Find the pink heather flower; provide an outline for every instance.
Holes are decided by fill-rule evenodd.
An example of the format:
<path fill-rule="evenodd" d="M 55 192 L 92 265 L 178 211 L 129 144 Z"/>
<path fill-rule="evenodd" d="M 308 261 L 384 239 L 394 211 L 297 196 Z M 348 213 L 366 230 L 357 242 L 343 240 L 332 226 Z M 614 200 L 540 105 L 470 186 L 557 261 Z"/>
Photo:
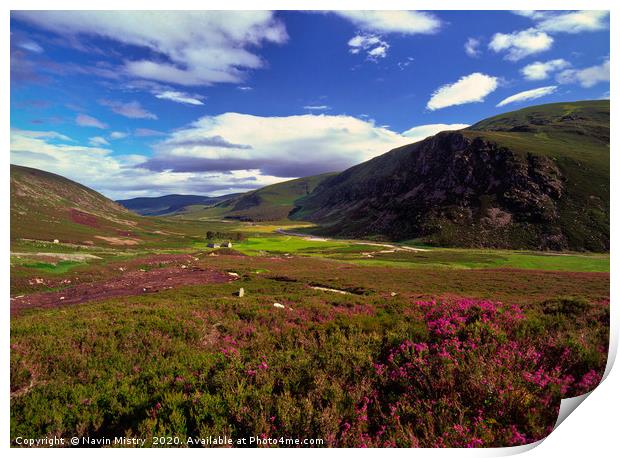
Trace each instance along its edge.
<path fill-rule="evenodd" d="M 473 438 L 467 443 L 466 447 L 469 448 L 481 447 L 483 445 L 483 441 L 481 439 L 477 438 Z"/>
<path fill-rule="evenodd" d="M 600 381 L 600 376 L 595 370 L 591 370 L 585 374 L 578 383 L 577 386 L 580 391 L 584 393 L 593 389 Z"/>
<path fill-rule="evenodd" d="M 517 429 L 515 425 L 511 425 L 511 431 L 512 435 L 511 442 L 512 445 L 522 445 L 527 443 L 527 441 L 526 436 L 520 433 Z"/>

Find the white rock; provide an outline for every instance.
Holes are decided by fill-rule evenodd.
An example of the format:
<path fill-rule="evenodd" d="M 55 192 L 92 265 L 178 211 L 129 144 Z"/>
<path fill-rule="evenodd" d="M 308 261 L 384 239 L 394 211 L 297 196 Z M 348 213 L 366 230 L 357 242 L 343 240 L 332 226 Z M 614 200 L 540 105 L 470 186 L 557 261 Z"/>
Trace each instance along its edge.
<path fill-rule="evenodd" d="M 244 288 L 240 288 L 238 294 L 239 297 L 244 297 Z"/>
<path fill-rule="evenodd" d="M 273 304 L 274 307 L 279 308 L 285 308 L 285 306 L 281 304 L 276 302 L 276 303 Z"/>

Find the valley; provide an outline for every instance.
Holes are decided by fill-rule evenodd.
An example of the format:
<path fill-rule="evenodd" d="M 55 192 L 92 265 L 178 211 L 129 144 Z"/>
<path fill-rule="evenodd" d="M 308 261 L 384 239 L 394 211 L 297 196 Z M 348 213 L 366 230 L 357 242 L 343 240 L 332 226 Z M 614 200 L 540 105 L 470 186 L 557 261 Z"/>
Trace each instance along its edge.
<path fill-rule="evenodd" d="M 555 422 L 561 398 L 586 393 L 600 381 L 607 359 L 609 311 L 608 193 L 603 179 L 606 162 L 590 165 L 595 172 L 588 189 L 575 185 L 582 173 L 565 166 L 579 159 L 576 150 L 557 166 L 533 158 L 512 144 L 510 153 L 480 138 L 523 140 L 521 115 L 512 117 L 518 129 L 501 117 L 461 133 L 444 133 L 375 158 L 348 171 L 292 180 L 230 197 L 174 196 L 128 201 L 140 215 L 71 180 L 40 170 L 17 166 L 11 167 L 11 436 L 84 435 L 98 439 L 121 433 L 129 437 L 227 435 L 234 438 L 255 434 L 323 438 L 325 446 L 507 446 L 533 442 L 547 435 Z M 404 165 L 430 144 L 455 142 L 451 158 L 478 158 L 491 151 L 504 159 L 469 170 L 465 178 L 480 187 L 496 186 L 474 197 L 435 195 L 433 216 L 400 192 L 419 178 L 403 176 L 386 188 L 381 181 L 408 169 Z M 486 180 L 505 169 L 523 170 L 519 198 Z M 570 225 L 567 219 L 584 198 L 596 202 Z M 436 221 L 442 211 L 439 232 L 423 232 L 416 221 Z M 601 109 L 599 104 L 585 104 L 586 112 Z M 497 221 L 511 222 L 498 232 Z M 391 196 L 377 201 L 376 192 Z M 396 205 L 385 214 L 383 204 Z M 451 218 L 466 213 L 471 219 Z"/>

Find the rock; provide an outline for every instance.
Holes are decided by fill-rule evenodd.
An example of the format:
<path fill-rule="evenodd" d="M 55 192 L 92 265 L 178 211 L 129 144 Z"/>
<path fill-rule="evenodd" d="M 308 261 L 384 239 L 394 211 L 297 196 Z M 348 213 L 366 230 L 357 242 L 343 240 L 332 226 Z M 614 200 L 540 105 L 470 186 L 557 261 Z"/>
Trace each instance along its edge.
<path fill-rule="evenodd" d="M 54 239 L 53 242 L 55 244 L 56 244 L 60 243 L 58 239 Z"/>
<path fill-rule="evenodd" d="M 394 297 L 398 294 L 396 292 L 392 292 L 390 293 L 391 297 Z"/>
<path fill-rule="evenodd" d="M 228 275 L 234 277 L 239 277 L 239 274 L 235 272 L 227 272 Z"/>
<path fill-rule="evenodd" d="M 281 304 L 276 302 L 276 303 L 273 304 L 273 307 L 279 308 L 283 308 L 281 309 L 285 308 L 285 306 Z"/>
<path fill-rule="evenodd" d="M 244 289 L 245 288 L 240 288 L 238 292 L 238 296 L 240 297 L 244 297 L 245 294 Z"/>

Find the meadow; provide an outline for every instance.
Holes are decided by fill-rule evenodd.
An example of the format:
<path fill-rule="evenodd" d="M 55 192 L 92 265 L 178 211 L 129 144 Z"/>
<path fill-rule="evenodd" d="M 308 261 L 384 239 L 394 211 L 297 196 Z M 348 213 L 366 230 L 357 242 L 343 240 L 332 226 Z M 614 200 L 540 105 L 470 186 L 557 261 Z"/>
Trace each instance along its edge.
<path fill-rule="evenodd" d="M 20 257 L 12 259 L 12 297 L 57 294 L 69 295 L 72 288 L 170 269 L 220 272 L 228 276 L 224 282 L 182 285 L 174 288 L 89 301 L 64 306 L 15 308 L 11 323 L 11 437 L 70 436 L 148 438 L 144 446 L 153 446 L 150 437 L 176 436 L 177 445 L 195 446 L 188 438 L 216 436 L 274 438 L 321 439 L 317 446 L 463 447 L 520 445 L 545 437 L 553 428 L 561 398 L 585 393 L 596 386 L 605 367 L 608 341 L 609 295 L 608 256 L 428 248 L 424 251 L 409 251 L 356 240 L 316 240 L 274 233 L 277 227 L 234 223 L 235 230 L 247 230 L 246 239 L 230 249 L 207 249 L 203 237 L 189 237 L 186 246 L 176 241 L 158 248 L 84 249 L 72 251 L 94 255 L 76 262 L 46 257 L 20 241 Z M 68 246 L 49 244 L 45 250 L 66 255 Z"/>

